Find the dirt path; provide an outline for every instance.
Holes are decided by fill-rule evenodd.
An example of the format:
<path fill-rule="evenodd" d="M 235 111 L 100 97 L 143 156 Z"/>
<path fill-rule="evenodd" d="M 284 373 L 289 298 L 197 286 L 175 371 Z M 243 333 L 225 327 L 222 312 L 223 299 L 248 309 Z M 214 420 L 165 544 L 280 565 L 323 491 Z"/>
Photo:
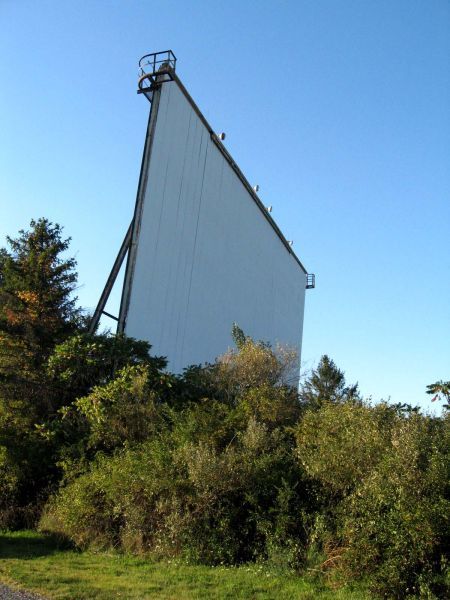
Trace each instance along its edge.
<path fill-rule="evenodd" d="M 32 593 L 16 590 L 6 586 L 0 583 L 0 600 L 45 600 L 45 598 Z"/>

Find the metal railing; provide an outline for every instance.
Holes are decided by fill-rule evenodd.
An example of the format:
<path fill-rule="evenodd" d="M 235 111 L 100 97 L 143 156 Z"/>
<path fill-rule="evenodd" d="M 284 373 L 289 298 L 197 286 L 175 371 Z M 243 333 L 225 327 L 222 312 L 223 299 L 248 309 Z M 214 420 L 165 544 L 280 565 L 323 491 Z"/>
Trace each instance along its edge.
<path fill-rule="evenodd" d="M 306 289 L 314 289 L 315 287 L 315 274 L 309 273 L 307 274 Z"/>
<path fill-rule="evenodd" d="M 175 71 L 176 63 L 176 58 L 174 54 L 170 49 L 165 51 L 148 54 L 142 57 L 139 62 L 139 70 L 138 93 L 143 93 L 151 103 L 153 95 L 154 84 L 173 80 L 173 75 Z"/>
<path fill-rule="evenodd" d="M 167 50 L 159 52 L 147 54 L 142 57 L 139 62 L 139 78 L 144 75 L 155 76 L 160 72 L 166 69 L 171 69 L 175 72 L 176 64 L 176 58 L 174 54 L 171 50 Z"/>

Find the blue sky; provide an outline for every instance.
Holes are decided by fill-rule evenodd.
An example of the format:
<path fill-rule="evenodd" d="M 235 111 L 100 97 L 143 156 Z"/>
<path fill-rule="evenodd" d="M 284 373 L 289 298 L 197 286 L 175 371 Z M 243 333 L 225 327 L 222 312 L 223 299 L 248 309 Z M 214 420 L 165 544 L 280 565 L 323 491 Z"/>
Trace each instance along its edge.
<path fill-rule="evenodd" d="M 178 57 L 177 72 L 215 130 L 227 132 L 226 146 L 251 182 L 260 184 L 260 198 L 273 208 L 273 216 L 309 271 L 317 274 L 317 289 L 307 292 L 302 362 L 308 370 L 327 352 L 346 373 L 348 381 L 359 381 L 363 395 L 432 407 L 425 385 L 450 375 L 450 60 L 450 3 L 446 0 L 332 0 L 192 2 L 0 0 L 0 245 L 35 218 L 44 216 L 65 226 L 78 262 L 81 305 L 94 307 L 132 215 L 149 106 L 144 97 L 136 95 L 137 62 L 144 53 L 171 48 Z"/>

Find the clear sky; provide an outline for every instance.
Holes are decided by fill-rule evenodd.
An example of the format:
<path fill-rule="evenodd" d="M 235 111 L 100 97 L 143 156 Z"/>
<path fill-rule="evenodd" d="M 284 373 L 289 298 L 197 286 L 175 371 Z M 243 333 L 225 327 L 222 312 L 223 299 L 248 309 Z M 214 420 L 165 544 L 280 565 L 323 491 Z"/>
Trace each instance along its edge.
<path fill-rule="evenodd" d="M 259 183 L 262 202 L 273 205 L 273 216 L 309 272 L 316 273 L 317 289 L 307 292 L 302 363 L 309 370 L 325 352 L 344 370 L 349 381 L 359 381 L 363 395 L 432 407 L 425 385 L 450 375 L 450 8 L 449 0 L 381 0 L 211 1 L 89 0 L 0 0 L 0 244 L 40 215 L 64 225 L 78 263 L 81 305 L 94 308 L 132 215 L 149 106 L 146 98 L 136 95 L 137 61 L 145 53 L 171 48 L 178 57 L 177 72 L 215 130 L 227 132 L 225 144 L 251 183 Z"/>

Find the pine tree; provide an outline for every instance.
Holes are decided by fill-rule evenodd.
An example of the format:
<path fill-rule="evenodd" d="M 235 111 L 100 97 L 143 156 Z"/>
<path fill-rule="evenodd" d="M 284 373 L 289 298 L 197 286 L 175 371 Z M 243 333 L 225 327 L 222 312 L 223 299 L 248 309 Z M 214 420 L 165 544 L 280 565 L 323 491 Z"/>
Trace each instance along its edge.
<path fill-rule="evenodd" d="M 27 521 L 28 508 L 56 476 L 52 446 L 39 435 L 36 425 L 56 414 L 61 401 L 60 394 L 48 381 L 46 363 L 56 344 L 63 341 L 78 328 L 80 317 L 73 294 L 77 278 L 74 259 L 65 257 L 70 240 L 62 238 L 62 227 L 45 219 L 31 221 L 29 231 L 20 231 L 17 238 L 7 237 L 8 248 L 0 249 L 0 457 L 0 478 L 4 470 L 17 473 L 16 481 L 5 500 L 0 480 L 0 526 L 23 526 Z"/>
<path fill-rule="evenodd" d="M 0 249 L 0 394 L 3 402 L 14 401 L 27 402 L 40 411 L 51 411 L 50 400 L 42 398 L 42 381 L 45 370 L 43 366 L 56 344 L 61 342 L 77 329 L 81 317 L 73 295 L 77 279 L 75 259 L 64 257 L 71 239 L 62 239 L 62 227 L 42 218 L 31 222 L 29 231 L 21 230 L 17 238 L 6 237 L 9 248 Z"/>
<path fill-rule="evenodd" d="M 300 390 L 300 399 L 303 404 L 310 408 L 320 408 L 324 403 L 329 402 L 335 403 L 347 400 L 359 400 L 358 383 L 347 387 L 344 374 L 327 355 L 323 355 L 320 360 L 316 369 L 312 370 L 311 374 L 302 384 Z"/>
<path fill-rule="evenodd" d="M 42 218 L 37 221 L 32 220 L 29 231 L 20 230 L 18 238 L 6 237 L 10 250 L 0 249 L 0 346 L 2 350 L 15 348 L 22 352 L 21 363 L 27 364 L 27 369 L 38 369 L 48 357 L 56 343 L 61 342 L 76 329 L 79 312 L 75 307 L 76 299 L 73 295 L 77 279 L 75 259 L 63 257 L 68 248 L 70 239 L 62 239 L 62 229 L 58 224 L 54 224 Z M 0 372 L 10 371 L 13 366 L 4 362 L 4 352 L 2 352 L 3 360 L 0 361 Z"/>

